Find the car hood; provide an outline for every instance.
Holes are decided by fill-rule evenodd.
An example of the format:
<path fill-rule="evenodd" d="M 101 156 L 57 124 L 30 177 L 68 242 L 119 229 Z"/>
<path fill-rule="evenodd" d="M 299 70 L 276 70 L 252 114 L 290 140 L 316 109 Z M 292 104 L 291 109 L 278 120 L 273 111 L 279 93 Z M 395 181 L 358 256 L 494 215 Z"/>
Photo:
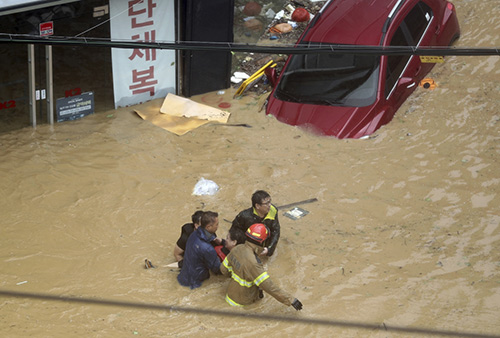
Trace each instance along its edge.
<path fill-rule="evenodd" d="M 304 127 L 320 134 L 332 136 L 339 138 L 359 138 L 373 133 L 379 126 L 385 111 L 380 109 L 376 109 L 376 106 L 358 107 L 332 106 L 305 104 L 282 101 L 273 96 L 274 92 L 270 95 L 266 111 L 266 114 L 274 115 L 279 121 L 292 125 Z"/>

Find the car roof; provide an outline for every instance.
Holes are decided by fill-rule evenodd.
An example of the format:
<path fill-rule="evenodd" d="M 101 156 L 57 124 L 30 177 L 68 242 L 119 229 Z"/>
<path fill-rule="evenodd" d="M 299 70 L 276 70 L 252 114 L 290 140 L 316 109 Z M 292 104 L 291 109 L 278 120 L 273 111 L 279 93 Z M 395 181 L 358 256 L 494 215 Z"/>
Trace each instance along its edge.
<path fill-rule="evenodd" d="M 383 27 L 390 13 L 399 0 L 330 0 L 323 8 L 312 28 L 307 31 L 303 38 L 304 41 L 341 44 L 374 45 L 379 45 L 381 41 Z"/>

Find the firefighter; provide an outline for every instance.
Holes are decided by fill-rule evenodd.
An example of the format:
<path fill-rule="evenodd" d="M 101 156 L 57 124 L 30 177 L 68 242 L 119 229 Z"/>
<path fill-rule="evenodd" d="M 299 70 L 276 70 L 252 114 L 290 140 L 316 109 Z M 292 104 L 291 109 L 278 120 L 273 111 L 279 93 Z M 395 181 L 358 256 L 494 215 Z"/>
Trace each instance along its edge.
<path fill-rule="evenodd" d="M 292 306 L 297 310 L 302 310 L 302 303 L 297 299 L 288 294 L 273 283 L 258 256 L 263 250 L 263 244 L 269 236 L 269 231 L 265 225 L 260 223 L 257 223 L 250 226 L 246 232 L 247 239 L 245 243 L 235 246 L 226 257 L 220 267 L 221 273 L 231 278 L 226 295 L 226 301 L 233 306 L 241 306 L 251 304 L 263 297 L 263 291 L 268 293 L 282 303 L 288 306 Z"/>

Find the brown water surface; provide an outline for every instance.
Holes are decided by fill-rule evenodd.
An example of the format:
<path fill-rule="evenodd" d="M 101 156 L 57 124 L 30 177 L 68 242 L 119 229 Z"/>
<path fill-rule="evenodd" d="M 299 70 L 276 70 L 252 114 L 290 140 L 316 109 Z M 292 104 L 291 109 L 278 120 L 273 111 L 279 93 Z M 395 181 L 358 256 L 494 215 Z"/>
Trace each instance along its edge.
<path fill-rule="evenodd" d="M 219 211 L 221 222 L 218 234 L 224 237 L 236 213 L 250 206 L 250 195 L 257 189 L 269 190 L 276 206 L 316 197 L 318 202 L 300 206 L 310 213 L 295 221 L 280 215 L 282 234 L 276 255 L 267 262 L 272 279 L 304 303 L 301 313 L 268 297 L 241 312 L 360 322 L 500 335 L 500 76 L 499 56 L 478 57 L 449 57 L 429 74 L 439 84 L 435 90 L 417 89 L 391 122 L 367 140 L 341 140 L 319 136 L 278 122 L 258 109 L 257 96 L 232 101 L 232 89 L 222 96 L 212 93 L 192 99 L 202 102 L 230 101 L 231 123 L 248 123 L 252 128 L 206 125 L 179 137 L 138 118 L 129 108 L 95 114 L 77 121 L 22 129 L 0 135 L 0 190 L 2 194 L 0 240 L 0 289 L 14 291 L 232 310 L 223 300 L 228 280 L 216 275 L 194 291 L 178 285 L 175 272 L 166 268 L 144 269 L 145 257 L 158 265 L 173 262 L 172 250 L 182 225 L 197 208 Z M 4 337 L 243 336 L 302 336 L 383 337 L 410 336 L 382 330 L 365 330 L 204 316 L 200 315 L 1 297 L 0 302 L 0 328 Z M 456 1 L 463 34 L 456 46 L 471 47 L 500 47 L 500 1 Z M 192 196 L 193 187 L 201 177 L 215 181 L 221 188 L 215 196 Z M 159 108 L 161 100 L 148 103 Z"/>

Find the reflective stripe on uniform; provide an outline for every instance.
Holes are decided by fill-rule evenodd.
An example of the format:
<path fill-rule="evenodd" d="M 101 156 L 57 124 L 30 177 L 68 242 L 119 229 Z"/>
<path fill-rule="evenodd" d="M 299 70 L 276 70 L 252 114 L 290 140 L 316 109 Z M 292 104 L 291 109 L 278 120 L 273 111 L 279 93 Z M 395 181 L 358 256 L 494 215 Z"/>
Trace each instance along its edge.
<path fill-rule="evenodd" d="M 260 286 L 260 284 L 264 282 L 264 281 L 270 277 L 266 271 L 265 271 L 252 282 L 256 284 L 254 285 Z"/>
<path fill-rule="evenodd" d="M 249 288 L 253 286 L 254 282 L 249 282 L 244 279 L 240 278 L 233 270 L 232 272 L 232 276 L 231 276 L 233 280 L 234 280 L 240 285 L 244 287 L 248 287 Z"/>
<path fill-rule="evenodd" d="M 237 306 L 242 307 L 244 306 L 234 301 L 226 294 L 226 295 L 225 299 L 228 304 L 232 306 Z"/>
<path fill-rule="evenodd" d="M 227 256 L 222 263 L 231 273 L 231 278 L 235 281 L 241 286 L 250 288 L 254 285 L 260 286 L 260 284 L 270 277 L 266 271 L 259 275 L 256 279 L 252 281 L 248 281 L 240 277 L 234 272 L 232 268 L 228 263 Z"/>
<path fill-rule="evenodd" d="M 277 214 L 277 210 L 272 204 L 270 207 L 270 210 L 264 219 L 268 219 L 275 220 L 276 214 Z"/>
<path fill-rule="evenodd" d="M 270 211 L 268 213 L 265 217 L 264 220 L 266 219 L 275 220 L 275 218 L 277 213 L 277 209 L 272 204 L 270 207 Z M 253 208 L 253 213 L 256 215 L 260 217 L 255 208 Z"/>
<path fill-rule="evenodd" d="M 226 267 L 231 274 L 231 278 L 236 281 L 239 285 L 246 287 L 252 287 L 253 283 L 254 282 L 249 282 L 243 279 L 236 274 L 231 267 L 228 262 L 227 255 L 222 264 Z"/>

